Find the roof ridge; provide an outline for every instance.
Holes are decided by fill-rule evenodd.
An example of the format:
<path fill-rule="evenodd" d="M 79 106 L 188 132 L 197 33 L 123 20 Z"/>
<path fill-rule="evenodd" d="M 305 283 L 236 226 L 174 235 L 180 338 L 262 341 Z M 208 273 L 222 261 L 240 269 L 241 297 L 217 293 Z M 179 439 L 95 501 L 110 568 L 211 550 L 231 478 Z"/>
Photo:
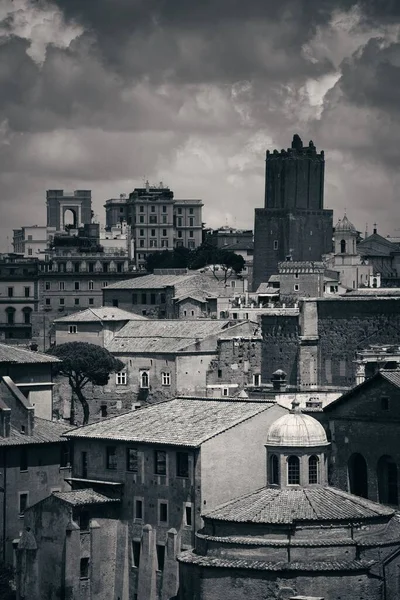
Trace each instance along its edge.
<path fill-rule="evenodd" d="M 378 516 L 385 514 L 395 513 L 395 510 L 370 500 L 357 495 L 351 494 L 333 486 L 327 486 L 327 489 L 333 493 L 350 502 L 356 507 L 360 505 L 367 508 L 373 512 Z M 383 510 L 381 513 L 379 509 Z"/>
<path fill-rule="evenodd" d="M 316 518 L 319 518 L 319 515 L 315 507 L 314 506 L 312 499 L 312 495 L 309 494 L 309 490 L 305 488 L 304 490 L 304 494 L 314 514 Z M 314 487 L 313 490 L 314 492 Z"/>

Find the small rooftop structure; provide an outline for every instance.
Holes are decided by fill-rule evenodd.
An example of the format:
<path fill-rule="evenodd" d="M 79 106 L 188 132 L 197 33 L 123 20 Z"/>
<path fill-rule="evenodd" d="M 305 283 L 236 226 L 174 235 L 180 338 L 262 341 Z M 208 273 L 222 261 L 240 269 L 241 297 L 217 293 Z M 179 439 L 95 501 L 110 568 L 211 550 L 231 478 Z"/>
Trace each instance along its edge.
<path fill-rule="evenodd" d="M 344 219 L 339 219 L 339 220 L 335 226 L 335 233 L 342 232 L 346 232 L 357 233 L 357 231 L 355 227 L 349 220 L 346 214 L 345 214 L 343 218 Z"/>
<path fill-rule="evenodd" d="M 289 414 L 282 416 L 275 422 L 271 426 L 268 432 L 266 446 L 294 447 L 317 447 L 329 445 L 324 428 L 317 420 L 310 416 L 302 413 L 299 408 L 299 402 L 295 399 L 292 404 L 292 409 Z"/>

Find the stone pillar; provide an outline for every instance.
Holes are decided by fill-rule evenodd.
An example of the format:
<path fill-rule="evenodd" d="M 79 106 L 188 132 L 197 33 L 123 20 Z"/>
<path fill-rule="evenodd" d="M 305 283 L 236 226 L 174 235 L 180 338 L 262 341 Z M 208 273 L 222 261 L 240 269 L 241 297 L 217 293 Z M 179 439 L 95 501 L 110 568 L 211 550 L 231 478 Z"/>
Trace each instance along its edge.
<path fill-rule="evenodd" d="M 156 577 L 157 560 L 156 549 L 156 533 L 148 523 L 143 528 L 141 546 L 140 562 L 138 578 L 137 597 L 141 600 L 157 600 Z"/>
<path fill-rule="evenodd" d="M 177 596 L 179 585 L 179 564 L 176 558 L 177 554 L 179 551 L 179 538 L 177 532 L 173 527 L 167 532 L 167 540 L 162 586 L 161 600 L 169 600 Z"/>
<path fill-rule="evenodd" d="M 90 523 L 90 571 L 91 593 L 91 600 L 99 600 L 104 597 L 104 595 L 109 593 L 109 589 L 103 589 L 104 583 L 102 576 L 103 571 L 101 567 L 102 560 L 110 558 L 106 549 L 103 547 L 101 537 L 101 531 L 100 526 L 96 520 L 92 519 Z"/>
<path fill-rule="evenodd" d="M 80 529 L 78 525 L 71 520 L 66 529 L 65 548 L 65 585 L 65 600 L 75 600 L 79 598 L 80 590 L 80 560 L 81 556 L 80 533 Z"/>
<path fill-rule="evenodd" d="M 32 531 L 27 527 L 23 532 L 17 547 L 16 556 L 16 596 L 17 600 L 42 600 L 39 591 L 39 578 L 37 552 L 37 545 L 35 537 Z"/>

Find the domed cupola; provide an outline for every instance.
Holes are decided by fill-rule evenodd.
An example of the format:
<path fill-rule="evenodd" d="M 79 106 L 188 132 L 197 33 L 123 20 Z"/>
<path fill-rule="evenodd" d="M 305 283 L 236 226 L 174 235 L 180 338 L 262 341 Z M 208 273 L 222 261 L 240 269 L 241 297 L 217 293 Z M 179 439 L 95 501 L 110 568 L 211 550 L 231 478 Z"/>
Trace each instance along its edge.
<path fill-rule="evenodd" d="M 269 485 L 284 487 L 318 485 L 327 483 L 325 450 L 329 445 L 324 428 L 316 419 L 301 412 L 298 401 L 294 400 L 291 411 L 274 422 L 268 430 L 266 443 L 267 455 L 267 481 Z"/>
<path fill-rule="evenodd" d="M 356 254 L 357 229 L 355 227 L 348 218 L 346 213 L 343 218 L 339 220 L 335 226 L 334 231 L 334 236 L 335 254 Z"/>

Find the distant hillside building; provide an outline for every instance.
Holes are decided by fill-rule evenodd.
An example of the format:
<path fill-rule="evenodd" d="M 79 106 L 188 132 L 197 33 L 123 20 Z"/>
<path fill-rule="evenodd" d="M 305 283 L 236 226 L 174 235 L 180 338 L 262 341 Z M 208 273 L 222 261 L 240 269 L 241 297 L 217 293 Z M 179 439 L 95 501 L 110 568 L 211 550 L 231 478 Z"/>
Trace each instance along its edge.
<path fill-rule="evenodd" d="M 389 240 L 378 233 L 375 225 L 372 235 L 368 236 L 357 245 L 357 252 L 373 267 L 374 277 L 379 274 L 383 286 L 400 286 L 400 245 Z"/>
<path fill-rule="evenodd" d="M 92 215 L 92 202 L 90 190 L 76 190 L 72 192 L 61 190 L 47 190 L 46 194 L 47 214 L 47 227 L 53 227 L 58 231 L 63 231 L 68 224 L 72 225 L 74 229 L 91 223 Z"/>
<path fill-rule="evenodd" d="M 325 166 L 324 151 L 318 153 L 312 141 L 305 148 L 299 136 L 295 134 L 291 147 L 286 151 L 267 151 L 266 160 L 265 193 L 265 207 L 255 210 L 255 225 L 253 283 L 253 290 L 257 289 L 261 283 L 267 282 L 271 275 L 277 273 L 277 264 L 289 258 L 295 261 L 321 261 L 322 255 L 332 251 L 333 211 L 324 209 L 324 174 Z"/>

